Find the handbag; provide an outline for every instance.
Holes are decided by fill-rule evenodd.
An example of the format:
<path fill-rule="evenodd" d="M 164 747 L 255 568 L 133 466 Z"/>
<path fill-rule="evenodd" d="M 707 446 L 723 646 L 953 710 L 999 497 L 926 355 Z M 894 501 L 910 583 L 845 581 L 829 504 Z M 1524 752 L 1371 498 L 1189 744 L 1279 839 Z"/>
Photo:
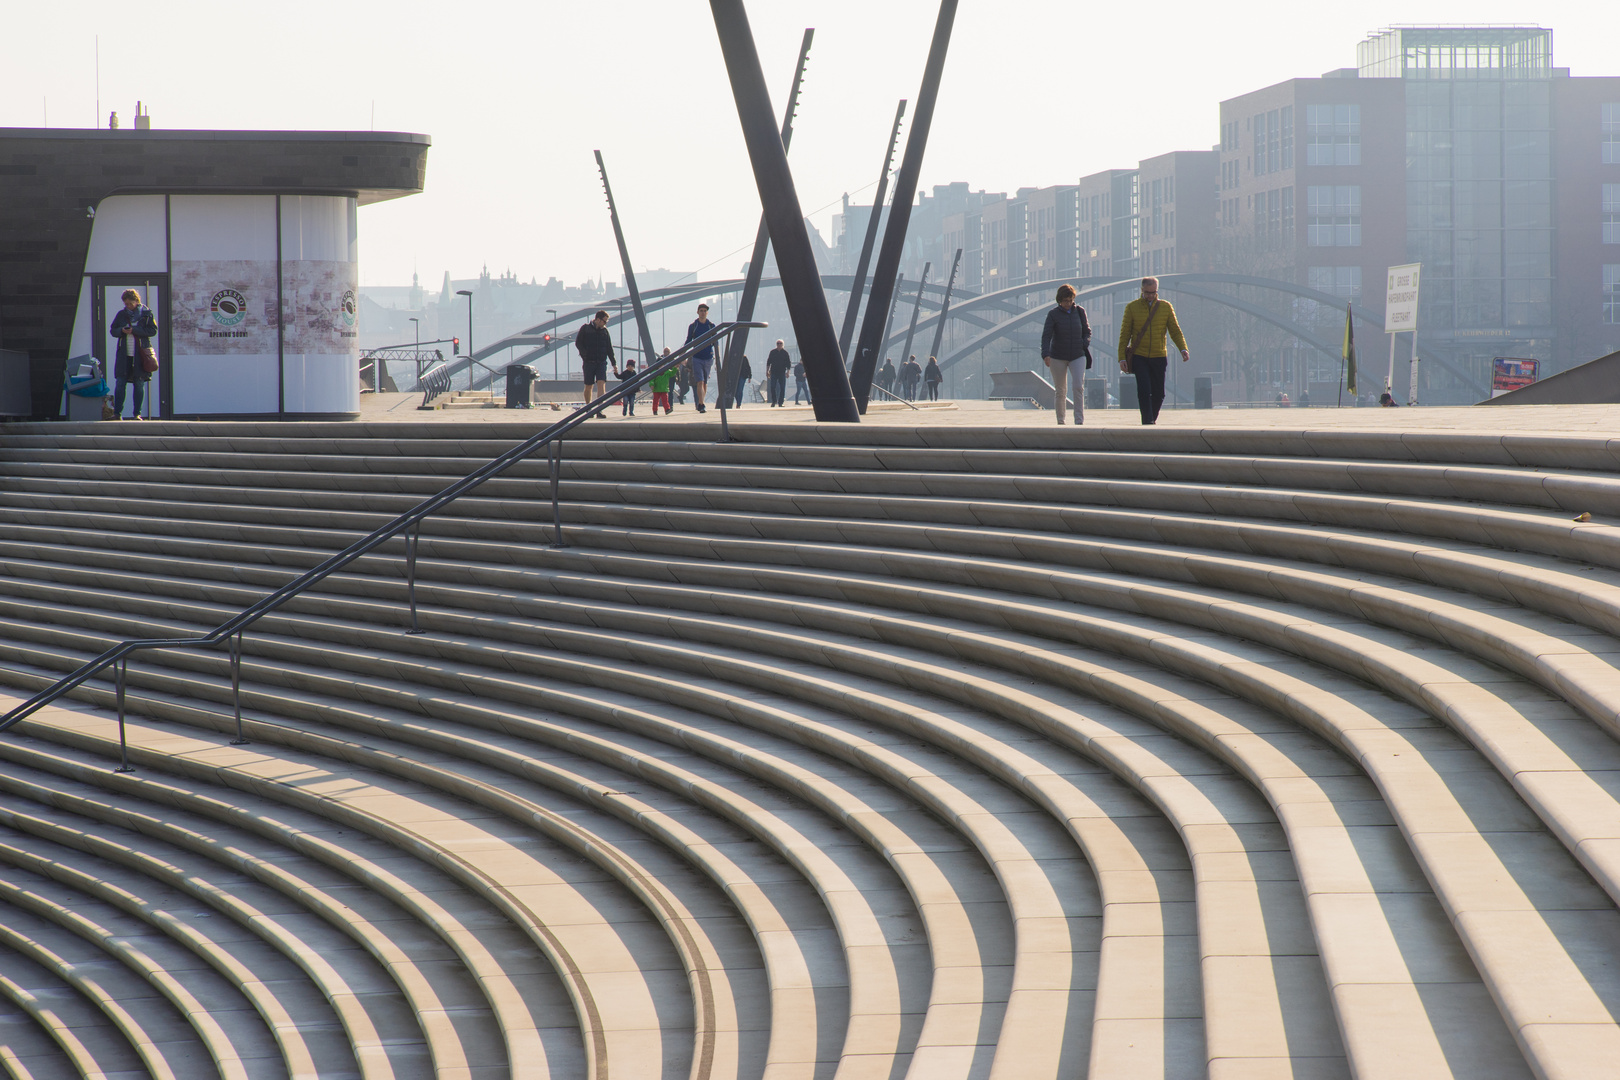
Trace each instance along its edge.
<path fill-rule="evenodd" d="M 1147 317 L 1142 325 L 1128 343 L 1125 355 L 1120 358 L 1120 368 L 1122 373 L 1132 373 L 1135 348 L 1147 331 L 1150 325 L 1159 300 L 1155 299 L 1149 308 Z"/>
<path fill-rule="evenodd" d="M 141 369 L 149 375 L 159 370 L 159 360 L 155 349 L 149 345 L 141 348 L 140 353 Z"/>

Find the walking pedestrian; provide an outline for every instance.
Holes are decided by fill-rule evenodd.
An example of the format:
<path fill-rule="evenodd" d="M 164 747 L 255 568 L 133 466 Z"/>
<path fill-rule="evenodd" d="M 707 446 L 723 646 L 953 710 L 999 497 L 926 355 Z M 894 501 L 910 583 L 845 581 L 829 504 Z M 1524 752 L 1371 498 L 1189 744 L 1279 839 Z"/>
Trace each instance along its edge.
<path fill-rule="evenodd" d="M 611 337 L 606 328 L 609 321 L 609 313 L 604 310 L 598 310 L 591 321 L 582 325 L 576 334 L 575 345 L 581 358 L 584 400 L 586 404 L 606 394 L 606 377 L 608 365 L 614 358 Z"/>
<path fill-rule="evenodd" d="M 678 369 L 678 364 L 676 369 L 666 369 L 653 376 L 648 385 L 652 393 L 652 414 L 656 417 L 660 404 L 664 407 L 665 416 L 671 412 L 670 397 L 670 390 Z M 667 360 L 671 352 L 670 348 L 665 347 L 660 360 Z"/>
<path fill-rule="evenodd" d="M 892 361 L 886 357 L 883 367 L 876 374 L 877 383 L 888 395 L 893 396 L 894 392 L 894 384 L 897 377 L 897 373 Z"/>
<path fill-rule="evenodd" d="M 923 374 L 923 380 L 927 388 L 927 394 L 928 400 L 936 402 L 939 398 L 939 387 L 943 380 L 943 375 L 935 357 L 930 356 Z"/>
<path fill-rule="evenodd" d="M 802 396 L 805 400 L 809 400 L 809 390 L 802 360 L 793 364 L 793 373 L 795 380 L 795 396 L 794 405 L 800 405 Z"/>
<path fill-rule="evenodd" d="M 634 357 L 627 357 L 624 369 L 615 371 L 616 377 L 622 382 L 634 379 L 638 373 Z M 634 415 L 635 393 L 628 393 L 621 400 L 621 415 L 626 416 Z"/>
<path fill-rule="evenodd" d="M 901 379 L 903 394 L 906 400 L 912 401 L 916 399 L 922 371 L 914 354 L 909 356 L 901 368 Z"/>
<path fill-rule="evenodd" d="M 1056 420 L 1059 425 L 1064 425 L 1069 394 L 1070 363 L 1084 358 L 1086 370 L 1093 366 L 1089 347 L 1091 332 L 1085 309 L 1075 302 L 1076 290 L 1065 282 L 1056 292 L 1056 306 L 1047 315 L 1042 334 L 1041 350 L 1043 359 L 1050 372 L 1056 396 Z M 1083 377 L 1075 380 L 1075 424 L 1084 423 Z"/>
<path fill-rule="evenodd" d="M 695 395 L 694 399 L 696 410 L 700 413 L 706 412 L 705 397 L 714 361 L 714 346 L 712 342 L 692 355 L 687 362 Z M 714 325 L 708 318 L 708 304 L 700 303 L 697 308 L 697 317 L 689 326 L 685 343 L 690 343 L 714 329 Z"/>
<path fill-rule="evenodd" d="M 768 355 L 766 361 L 766 372 L 768 387 L 768 400 L 770 408 L 785 405 L 785 392 L 787 375 L 792 364 L 790 355 L 785 348 L 785 339 L 776 339 L 775 347 Z M 802 386 L 803 380 L 801 366 L 799 380 Z"/>
<path fill-rule="evenodd" d="M 143 362 L 158 328 L 153 313 L 144 305 L 138 292 L 131 289 L 122 293 L 123 307 L 112 318 L 109 333 L 118 342 L 114 370 L 115 381 L 113 417 L 121 417 L 127 387 L 133 387 L 132 413 L 130 419 L 140 419 L 147 385 L 151 377 Z"/>
<path fill-rule="evenodd" d="M 1164 400 L 1166 374 L 1168 363 L 1166 334 L 1175 342 L 1184 363 L 1190 361 L 1190 353 L 1172 305 L 1158 297 L 1159 282 L 1155 276 L 1142 279 L 1140 297 L 1127 304 L 1121 316 L 1118 346 L 1122 372 L 1134 373 L 1137 382 L 1139 407 L 1142 425 L 1155 425 Z"/>
<path fill-rule="evenodd" d="M 746 355 L 741 355 L 739 359 L 738 369 L 733 378 L 732 384 L 735 389 L 735 393 L 725 395 L 730 399 L 726 407 L 741 407 L 746 396 L 752 377 L 751 365 Z"/>

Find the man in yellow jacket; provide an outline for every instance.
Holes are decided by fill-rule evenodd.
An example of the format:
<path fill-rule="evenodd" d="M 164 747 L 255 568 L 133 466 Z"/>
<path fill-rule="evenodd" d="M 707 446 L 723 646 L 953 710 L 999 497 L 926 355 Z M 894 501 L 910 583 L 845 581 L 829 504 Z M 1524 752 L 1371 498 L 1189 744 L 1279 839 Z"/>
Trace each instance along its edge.
<path fill-rule="evenodd" d="M 1166 334 L 1175 341 L 1184 363 L 1190 360 L 1190 352 L 1171 303 L 1158 299 L 1158 278 L 1148 277 L 1142 280 L 1141 297 L 1126 305 L 1120 320 L 1118 354 L 1122 360 L 1128 355 L 1132 356 L 1131 369 L 1137 380 L 1139 408 L 1143 425 L 1155 424 L 1165 396 L 1167 357 Z"/>

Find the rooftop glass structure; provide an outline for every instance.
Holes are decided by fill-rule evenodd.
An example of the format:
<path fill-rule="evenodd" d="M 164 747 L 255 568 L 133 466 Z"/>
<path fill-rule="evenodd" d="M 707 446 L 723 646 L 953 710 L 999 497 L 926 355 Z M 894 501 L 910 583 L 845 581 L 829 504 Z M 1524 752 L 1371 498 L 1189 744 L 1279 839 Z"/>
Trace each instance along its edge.
<path fill-rule="evenodd" d="M 1357 45 L 1358 73 L 1361 78 L 1468 79 L 1550 78 L 1552 74 L 1552 30 L 1535 26 L 1398 26 L 1379 31 Z"/>

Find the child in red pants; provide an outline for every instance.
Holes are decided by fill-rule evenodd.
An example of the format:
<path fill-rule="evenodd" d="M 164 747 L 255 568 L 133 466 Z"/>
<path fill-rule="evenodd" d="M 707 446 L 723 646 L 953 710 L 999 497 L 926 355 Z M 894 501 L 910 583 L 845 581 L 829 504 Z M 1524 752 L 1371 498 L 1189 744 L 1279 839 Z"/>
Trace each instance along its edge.
<path fill-rule="evenodd" d="M 676 375 L 674 368 L 663 372 L 653 377 L 649 384 L 652 391 L 652 413 L 656 415 L 661 404 L 667 416 L 671 411 L 670 390 Z M 664 355 L 668 355 L 667 348 Z"/>

